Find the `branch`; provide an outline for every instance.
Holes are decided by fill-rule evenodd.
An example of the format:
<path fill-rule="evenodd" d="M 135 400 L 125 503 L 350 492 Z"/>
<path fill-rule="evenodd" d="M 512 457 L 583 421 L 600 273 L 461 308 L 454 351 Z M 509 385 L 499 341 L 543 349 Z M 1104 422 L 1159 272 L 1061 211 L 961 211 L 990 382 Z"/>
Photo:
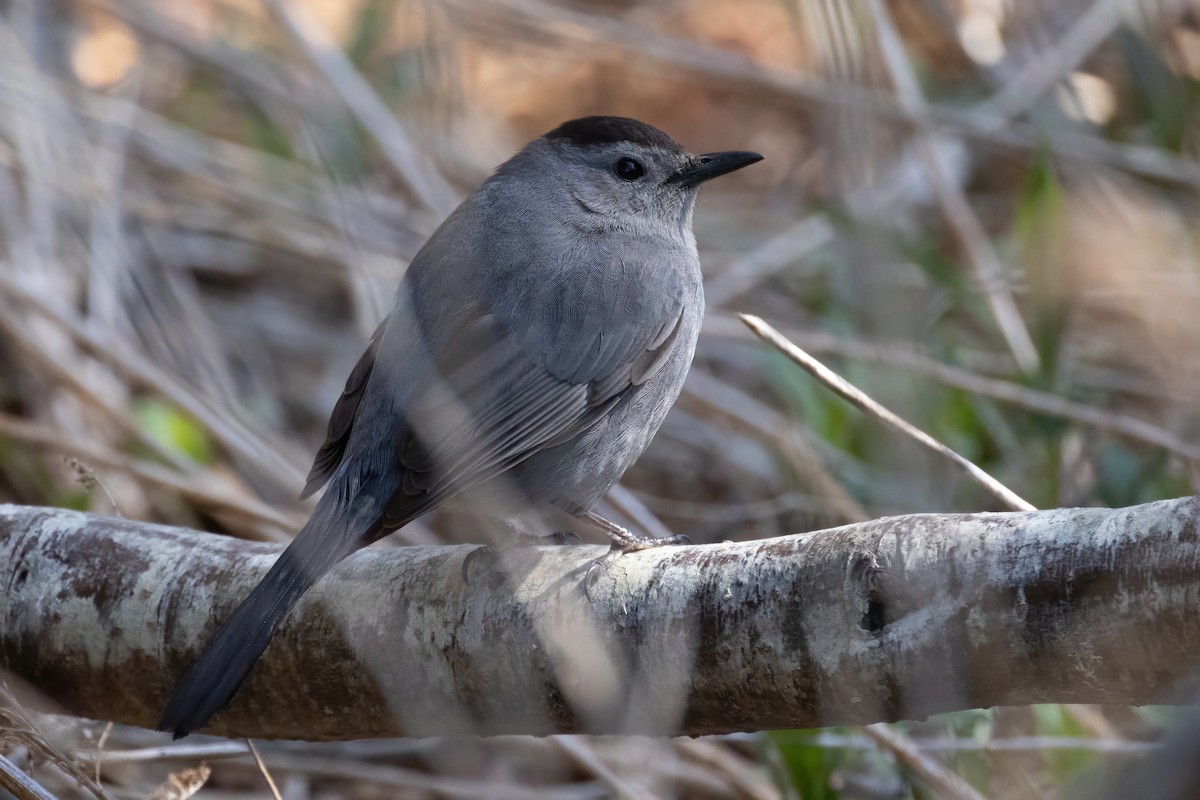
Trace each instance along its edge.
<path fill-rule="evenodd" d="M 898 720 L 966 708 L 1051 702 L 1144 704 L 1169 700 L 1200 663 L 1200 498 L 1184 498 L 1122 509 L 1065 509 L 1023 513 L 912 515 L 763 541 L 659 549 L 623 556 L 583 597 L 581 575 L 602 550 L 596 547 L 523 548 L 472 562 L 469 583 L 461 575 L 468 547 L 371 548 L 342 563 L 300 604 L 212 732 L 233 736 L 321 739 L 468 734 L 584 732 L 694 734 Z M 154 723 L 167 692 L 213 629 L 264 573 L 279 548 L 177 529 L 46 508 L 0 506 L 0 663 L 67 713 L 145 726 Z"/>

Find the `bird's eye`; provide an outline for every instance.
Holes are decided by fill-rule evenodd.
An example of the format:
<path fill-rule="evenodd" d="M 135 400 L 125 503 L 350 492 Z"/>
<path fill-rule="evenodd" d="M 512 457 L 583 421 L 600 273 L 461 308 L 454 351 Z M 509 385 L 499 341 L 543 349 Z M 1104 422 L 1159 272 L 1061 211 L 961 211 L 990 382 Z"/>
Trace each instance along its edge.
<path fill-rule="evenodd" d="M 629 157 L 622 157 L 616 161 L 613 167 L 614 173 L 621 179 L 627 181 L 633 181 L 642 177 L 645 173 L 645 169 L 641 163 Z"/>

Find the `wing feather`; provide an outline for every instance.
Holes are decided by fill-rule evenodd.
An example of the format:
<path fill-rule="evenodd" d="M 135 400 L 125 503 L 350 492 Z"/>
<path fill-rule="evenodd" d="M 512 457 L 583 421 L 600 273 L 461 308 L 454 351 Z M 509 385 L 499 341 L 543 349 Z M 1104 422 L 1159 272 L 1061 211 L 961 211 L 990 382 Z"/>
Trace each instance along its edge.
<path fill-rule="evenodd" d="M 658 340 L 656 350 L 626 355 L 633 347 L 633 337 L 624 337 L 607 353 L 597 351 L 606 358 L 617 352 L 626 360 L 624 366 L 597 380 L 576 383 L 557 377 L 523 353 L 512 336 L 497 332 L 486 350 L 474 356 L 443 380 L 450 392 L 425 392 L 409 419 L 422 443 L 422 463 L 428 471 L 413 475 L 415 463 L 408 464 L 405 482 L 390 504 L 382 529 L 390 529 L 461 492 L 498 476 L 541 450 L 564 443 L 597 422 L 631 389 L 648 378 L 661 364 L 675 343 L 681 317 L 677 314 L 664 339 L 656 327 L 643 341 Z M 437 419 L 433 432 L 421 436 L 421 418 Z M 498 326 L 493 317 L 479 318 L 475 325 Z M 448 417 L 456 419 L 452 427 L 443 426 Z M 446 404 L 448 396 L 457 408 L 451 411 Z M 476 330 L 471 335 L 477 342 L 483 339 Z"/>
<path fill-rule="evenodd" d="M 455 494 L 488 481 L 539 452 L 565 443 L 591 426 L 663 368 L 679 339 L 685 294 L 673 272 L 628 269 L 624 263 L 567 276 L 560 273 L 531 286 L 526 275 L 502 284 L 490 307 L 480 303 L 470 281 L 433 282 L 415 261 L 395 312 L 412 321 L 389 333 L 382 325 L 354 371 L 331 419 L 329 434 L 314 466 L 309 491 L 315 490 L 346 456 L 347 449 L 371 453 L 370 469 L 397 469 L 396 487 L 378 527 L 378 536 L 445 502 Z M 397 437 L 387 466 L 387 451 L 364 430 L 352 437 L 356 415 L 368 406 L 404 417 L 389 427 Z M 430 354 L 432 374 L 410 374 L 405 354 L 419 347 Z M 377 398 L 399 391 L 406 397 L 393 407 Z M 375 392 L 376 401 L 362 403 L 364 391 Z M 648 282 L 645 286 L 629 285 L 634 278 Z"/>
<path fill-rule="evenodd" d="M 350 373 L 342 393 L 335 405 L 329 420 L 326 438 L 315 458 L 301 495 L 301 499 L 308 497 L 324 485 L 342 461 L 364 391 L 374 368 L 376 351 L 386 323 L 386 319 L 375 330 L 365 351 Z"/>

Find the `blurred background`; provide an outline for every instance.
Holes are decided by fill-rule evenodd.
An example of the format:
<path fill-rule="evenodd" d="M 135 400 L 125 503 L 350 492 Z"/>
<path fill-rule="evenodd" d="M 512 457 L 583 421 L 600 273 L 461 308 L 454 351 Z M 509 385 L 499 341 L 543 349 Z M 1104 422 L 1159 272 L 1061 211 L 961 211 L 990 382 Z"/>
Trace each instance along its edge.
<path fill-rule="evenodd" d="M 996 510 L 996 501 L 948 464 L 854 410 L 750 335 L 735 312 L 759 314 L 848 379 L 1039 506 L 1122 505 L 1194 493 L 1200 485 L 1200 162 L 1200 14 L 1191 2 L 1092 0 L 394 0 L 0 0 L 0 501 L 72 507 L 280 542 L 302 525 L 309 507 L 296 499 L 334 401 L 416 250 L 453 206 L 524 142 L 576 115 L 630 115 L 660 127 L 693 151 L 758 149 L 768 160 L 704 189 L 695 219 L 707 284 L 708 318 L 685 393 L 652 446 L 602 510 L 648 532 L 684 532 L 697 542 L 770 537 L 903 512 Z M 1171 710 L 1047 706 L 970 712 L 875 731 L 823 730 L 672 741 L 553 739 L 262 745 L 263 760 L 285 797 L 826 798 L 1061 797 L 1155 748 Z M 151 750 L 98 770 L 88 761 L 102 736 L 107 751 L 166 744 L 165 736 L 61 718 L 5 717 L 0 733 L 7 754 L 65 797 L 83 793 L 73 763 L 117 798 L 205 785 L 201 797 L 271 797 L 255 760 L 197 736 L 189 753 Z M 474 541 L 471 525 L 443 514 L 410 526 L 382 545 Z"/>

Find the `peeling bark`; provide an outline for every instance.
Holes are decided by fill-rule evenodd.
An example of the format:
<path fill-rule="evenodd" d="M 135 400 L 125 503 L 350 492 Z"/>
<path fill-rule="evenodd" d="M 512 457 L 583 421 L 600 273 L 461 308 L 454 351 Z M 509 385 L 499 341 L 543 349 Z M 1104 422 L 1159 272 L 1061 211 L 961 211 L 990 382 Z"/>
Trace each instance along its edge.
<path fill-rule="evenodd" d="M 314 739 L 555 732 L 690 734 L 876 722 L 976 707 L 1052 702 L 1142 704 L 1170 700 L 1200 665 L 1200 498 L 1185 498 L 1122 509 L 1066 509 L 1025 513 L 905 516 L 764 541 L 657 549 L 621 557 L 584 598 L 581 575 L 603 550 L 597 547 L 526 548 L 475 561 L 467 584 L 460 574 L 469 547 L 371 548 L 342 563 L 298 606 L 234 700 L 208 731 L 229 736 Z M 213 630 L 265 571 L 279 548 L 172 528 L 45 508 L 0 506 L 0 665 L 32 686 L 59 712 L 152 726 L 172 685 Z"/>

